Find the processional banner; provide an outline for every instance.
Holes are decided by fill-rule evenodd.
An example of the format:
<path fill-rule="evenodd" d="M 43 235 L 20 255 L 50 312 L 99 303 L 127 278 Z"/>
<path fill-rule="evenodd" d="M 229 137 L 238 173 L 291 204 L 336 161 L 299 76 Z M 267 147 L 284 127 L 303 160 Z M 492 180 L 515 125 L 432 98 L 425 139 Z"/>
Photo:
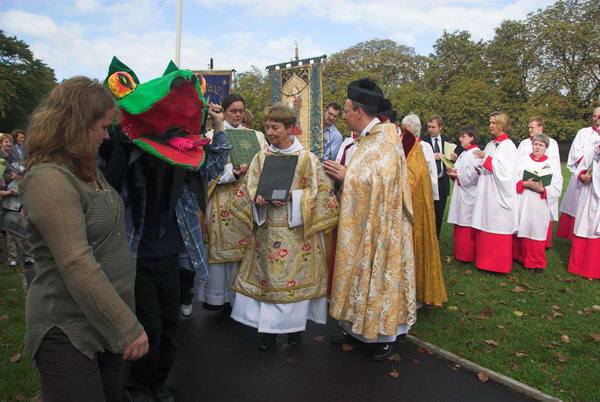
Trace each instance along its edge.
<path fill-rule="evenodd" d="M 281 102 L 291 107 L 296 112 L 298 121 L 297 125 L 301 132 L 298 138 L 304 147 L 320 157 L 323 153 L 323 132 L 322 105 L 321 62 L 326 56 L 293 61 L 272 65 L 267 67 L 270 76 L 272 97 L 273 102 Z"/>
<path fill-rule="evenodd" d="M 221 104 L 223 98 L 230 93 L 232 82 L 232 74 L 234 70 L 195 70 L 192 72 L 202 75 L 206 81 L 206 92 L 203 94 L 207 101 L 217 104 Z"/>

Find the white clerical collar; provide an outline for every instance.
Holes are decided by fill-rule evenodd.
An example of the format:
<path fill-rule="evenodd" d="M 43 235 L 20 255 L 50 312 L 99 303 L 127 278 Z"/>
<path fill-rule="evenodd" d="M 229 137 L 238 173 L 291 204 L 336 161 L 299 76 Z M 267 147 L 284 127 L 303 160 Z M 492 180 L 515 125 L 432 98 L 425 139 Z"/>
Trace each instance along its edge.
<path fill-rule="evenodd" d="M 367 135 L 373 127 L 377 124 L 381 122 L 376 116 L 366 127 L 362 130 L 360 135 L 363 136 Z"/>
<path fill-rule="evenodd" d="M 295 153 L 299 152 L 304 149 L 302 145 L 298 139 L 294 136 L 291 136 L 292 144 L 291 146 L 286 149 L 280 149 L 271 144 L 269 146 L 270 151 L 274 153 L 289 154 Z"/>
<path fill-rule="evenodd" d="M 236 127 L 235 127 L 230 124 L 225 120 L 224 123 L 224 129 L 227 130 L 243 130 L 246 128 L 241 124 Z"/>

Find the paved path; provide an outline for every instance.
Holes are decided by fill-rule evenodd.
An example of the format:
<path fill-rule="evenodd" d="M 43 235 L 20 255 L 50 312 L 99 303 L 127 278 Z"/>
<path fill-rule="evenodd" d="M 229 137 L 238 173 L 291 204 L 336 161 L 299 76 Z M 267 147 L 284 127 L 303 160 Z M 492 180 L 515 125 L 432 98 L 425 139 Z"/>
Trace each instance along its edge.
<path fill-rule="evenodd" d="M 530 400 L 490 381 L 482 384 L 475 374 L 455 367 L 452 363 L 421 352 L 412 344 L 403 341 L 395 344 L 395 352 L 401 356 L 401 361 L 371 362 L 367 347 L 358 347 L 350 351 L 343 351 L 340 345 L 329 344 L 327 336 L 340 330 L 331 318 L 326 326 L 309 323 L 301 345 L 295 348 L 285 347 L 285 336 L 279 336 L 276 349 L 261 353 L 257 349 L 258 336 L 256 330 L 238 323 L 218 312 L 206 312 L 197 304 L 193 316 L 182 321 L 178 336 L 180 348 L 177 361 L 168 382 L 178 402 L 213 401 L 311 401 L 487 401 L 525 401 Z M 400 376 L 393 378 L 388 373 L 395 369 Z"/>

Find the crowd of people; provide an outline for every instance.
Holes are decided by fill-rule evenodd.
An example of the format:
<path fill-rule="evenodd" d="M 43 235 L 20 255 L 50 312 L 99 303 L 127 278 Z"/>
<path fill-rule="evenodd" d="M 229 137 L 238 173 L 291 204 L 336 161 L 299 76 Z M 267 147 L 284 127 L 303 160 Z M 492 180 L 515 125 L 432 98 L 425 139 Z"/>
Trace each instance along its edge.
<path fill-rule="evenodd" d="M 234 320 L 259 330 L 258 350 L 270 351 L 283 333 L 289 346 L 299 345 L 308 320 L 323 324 L 330 316 L 339 322 L 341 332 L 331 335 L 330 342 L 369 345 L 373 360 L 385 360 L 392 354 L 393 343 L 411 330 L 421 306 L 441 306 L 447 299 L 438 241 L 449 196 L 448 223 L 454 225 L 454 258 L 495 275 L 511 272 L 514 260 L 540 274 L 546 267 L 545 249 L 552 245 L 552 221 L 558 221 L 562 179 L 557 142 L 545 135 L 542 117 L 529 120 L 530 136 L 517 146 L 510 137 L 510 118 L 498 111 L 489 116 L 489 131 L 494 139 L 481 149 L 482 135 L 473 127 L 463 127 L 458 134 L 459 146 L 443 133 L 444 121 L 440 115 L 427 118 L 427 135 L 421 138 L 421 118 L 411 113 L 401 120 L 374 80 L 362 79 L 349 83 L 345 104 L 327 104 L 324 115 L 323 153 L 318 157 L 304 147 L 294 131 L 298 119 L 293 109 L 278 102 L 264 112 L 265 133 L 252 130 L 251 116 L 242 97 L 234 93 L 206 109 L 214 130 L 207 132 L 206 161 L 197 172 L 184 171 L 149 152 L 137 152 L 129 137 L 113 127 L 117 113 L 114 97 L 104 84 L 81 76 L 61 82 L 33 114 L 23 149 L 24 131 L 11 136 L 0 136 L 0 155 L 4 160 L 4 223 L 7 209 L 26 217 L 27 240 L 10 229 L 8 236 L 18 241 L 23 265 L 34 261 L 36 275 L 28 290 L 25 355 L 34 358 L 41 375 L 43 400 L 173 401 L 165 384 L 177 353 L 175 335 L 179 319 L 192 315 L 194 295 L 206 310 L 222 310 Z M 566 165 L 573 174 L 562 204 L 558 235 L 572 241 L 568 271 L 589 278 L 600 278 L 600 108 L 594 109 L 592 127 L 578 131 Z M 289 193 L 275 201 L 256 194 L 267 158 L 297 157 Z M 228 130 L 242 130 L 258 142 L 260 149 L 249 164 L 233 164 L 227 139 Z M 334 124 L 341 114 L 352 135 L 344 138 Z"/>

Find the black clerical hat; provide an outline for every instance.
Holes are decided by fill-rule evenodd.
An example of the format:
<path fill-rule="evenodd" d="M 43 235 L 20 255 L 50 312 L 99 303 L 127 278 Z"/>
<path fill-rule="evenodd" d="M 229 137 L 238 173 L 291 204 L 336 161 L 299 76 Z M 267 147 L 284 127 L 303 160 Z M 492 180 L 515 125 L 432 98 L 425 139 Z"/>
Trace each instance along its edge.
<path fill-rule="evenodd" d="M 362 78 L 362 79 L 351 82 L 348 87 L 348 94 L 347 98 L 353 101 L 358 102 L 364 105 L 367 113 L 373 115 L 377 114 L 380 108 L 380 104 L 383 99 L 383 92 L 374 81 L 368 78 Z"/>
<path fill-rule="evenodd" d="M 396 123 L 397 119 L 397 113 L 396 111 L 392 109 L 392 105 L 390 100 L 384 98 L 380 104 L 378 114 L 387 117 L 391 123 Z"/>

